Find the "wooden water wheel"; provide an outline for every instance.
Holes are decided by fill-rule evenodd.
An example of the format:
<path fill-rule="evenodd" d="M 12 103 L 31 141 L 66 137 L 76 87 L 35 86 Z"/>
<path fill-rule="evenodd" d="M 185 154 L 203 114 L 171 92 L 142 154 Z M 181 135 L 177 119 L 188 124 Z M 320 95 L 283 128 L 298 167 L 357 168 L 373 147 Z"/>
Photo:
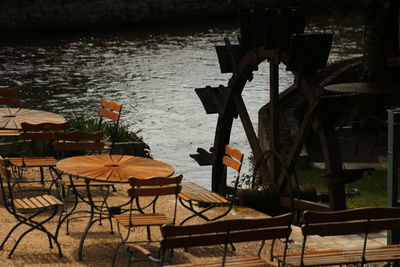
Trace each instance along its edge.
<path fill-rule="evenodd" d="M 337 113 L 333 107 L 344 105 L 356 96 L 325 96 L 321 87 L 316 81 L 317 70 L 325 67 L 330 51 L 332 40 L 332 34 L 318 33 L 304 34 L 305 18 L 302 9 L 292 8 L 284 9 L 242 10 L 240 14 L 240 33 L 239 44 L 232 44 L 225 38 L 225 45 L 217 46 L 216 49 L 222 73 L 233 73 L 226 86 L 198 88 L 196 92 L 200 98 L 208 114 L 218 114 L 213 150 L 212 165 L 212 190 L 221 194 L 223 186 L 226 182 L 225 170 L 222 161 L 225 145 L 229 144 L 233 120 L 239 116 L 254 156 L 256 162 L 262 162 L 259 168 L 260 182 L 269 196 L 263 201 L 272 201 L 274 207 L 286 207 L 302 210 L 332 210 L 346 209 L 345 184 L 361 178 L 363 170 L 344 170 L 334 128 L 334 123 Z M 328 205 L 304 199 L 298 194 L 294 194 L 292 188 L 293 184 L 290 180 L 306 138 L 311 131 L 318 136 L 325 165 L 329 201 Z M 251 121 L 241 94 L 246 84 L 252 80 L 254 71 L 258 71 L 258 65 L 265 61 L 269 61 L 269 83 L 270 101 L 268 105 L 268 147 L 267 151 L 262 146 Z M 297 130 L 286 155 L 281 152 L 280 135 L 280 100 L 291 93 L 306 104 Z M 280 64 L 284 64 L 287 70 L 294 74 L 294 84 L 280 95 L 278 89 Z M 269 152 L 268 162 L 262 161 Z M 200 149 L 201 154 L 207 154 L 204 150 Z M 262 203 L 266 206 L 271 206 L 271 203 Z"/>

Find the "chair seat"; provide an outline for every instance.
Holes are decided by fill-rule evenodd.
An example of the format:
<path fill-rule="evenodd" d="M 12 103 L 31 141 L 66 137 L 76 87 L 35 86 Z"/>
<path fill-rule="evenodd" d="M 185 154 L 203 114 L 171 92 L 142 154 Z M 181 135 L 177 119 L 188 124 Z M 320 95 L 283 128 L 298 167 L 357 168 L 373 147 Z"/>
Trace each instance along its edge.
<path fill-rule="evenodd" d="M 129 221 L 130 215 L 128 211 L 127 213 L 114 215 L 113 216 L 117 221 L 119 223 L 125 226 L 125 227 L 132 226 L 158 226 L 171 223 L 171 220 L 168 219 L 165 214 L 160 213 L 148 214 L 132 214 L 131 218 Z"/>
<path fill-rule="evenodd" d="M 304 255 L 304 266 L 310 266 L 329 265 L 329 263 L 335 263 L 335 265 L 344 264 L 355 264 L 360 263 L 362 253 L 362 249 L 337 250 L 333 250 L 314 251 L 306 252 Z M 367 248 L 365 254 L 366 262 L 378 262 L 388 260 L 400 259 L 400 255 L 399 250 L 400 246 L 398 244 L 392 245 L 371 248 Z M 286 257 L 286 264 L 294 266 L 300 266 L 301 253 L 296 254 L 291 254 Z M 282 261 L 282 256 L 275 257 L 281 261 Z"/>
<path fill-rule="evenodd" d="M 182 190 L 180 194 L 179 193 L 179 198 L 186 201 L 195 201 L 204 203 L 217 204 L 225 204 L 230 202 L 230 201 L 216 193 L 213 192 L 201 186 L 194 183 L 188 182 L 184 182 L 186 183 L 182 183 Z"/>
<path fill-rule="evenodd" d="M 20 157 L 16 157 L 14 158 L 10 158 L 8 159 L 11 164 L 17 167 L 47 167 L 56 166 L 57 162 L 57 159 L 53 157 L 26 157 L 24 158 Z"/>
<path fill-rule="evenodd" d="M 16 130 L 0 130 L 0 136 L 7 137 L 19 137 L 21 133 L 20 131 Z"/>
<path fill-rule="evenodd" d="M 46 208 L 59 205 L 63 205 L 63 203 L 57 198 L 51 195 L 40 195 L 40 196 L 15 199 L 13 203 L 16 209 L 27 210 L 33 210 Z"/>
<path fill-rule="evenodd" d="M 245 258 L 235 258 L 227 259 L 225 262 L 225 266 L 244 267 L 271 267 L 275 265 L 268 264 L 265 260 L 257 257 L 247 257 Z M 221 259 L 217 259 L 219 260 L 207 261 L 209 262 L 193 263 L 184 264 L 172 265 L 167 265 L 171 267 L 173 267 L 171 266 L 178 267 L 220 267 L 221 265 Z"/>

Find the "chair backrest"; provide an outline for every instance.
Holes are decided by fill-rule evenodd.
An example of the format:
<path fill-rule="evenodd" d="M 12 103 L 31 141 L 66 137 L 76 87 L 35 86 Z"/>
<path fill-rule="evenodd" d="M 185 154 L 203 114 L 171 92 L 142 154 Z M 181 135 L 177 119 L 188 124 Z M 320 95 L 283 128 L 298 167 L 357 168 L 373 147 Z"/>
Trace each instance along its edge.
<path fill-rule="evenodd" d="M 54 153 L 52 146 L 55 139 L 55 133 L 66 130 L 68 126 L 68 122 L 58 123 L 45 123 L 33 124 L 24 122 L 21 123 L 21 127 L 22 133 L 21 131 L 20 137 L 25 143 L 28 141 L 32 141 L 31 148 L 35 155 L 48 155 Z M 26 150 L 25 144 L 23 149 Z M 27 155 L 25 152 L 23 156 Z"/>
<path fill-rule="evenodd" d="M 134 199 L 136 203 L 136 206 L 140 213 L 146 213 L 143 209 L 139 200 L 139 197 L 143 197 L 145 196 L 154 198 L 145 208 L 152 206 L 153 213 L 156 213 L 156 209 L 157 201 L 160 196 L 173 195 L 175 196 L 174 201 L 174 208 L 173 212 L 172 219 L 173 224 L 175 224 L 177 211 L 178 194 L 180 193 L 182 188 L 181 183 L 184 175 L 180 174 L 172 177 L 151 177 L 144 179 L 130 178 L 129 181 L 131 188 L 128 189 L 128 193 L 131 198 L 131 205 L 133 204 Z M 133 205 L 131 208 L 130 216 L 132 215 Z"/>
<path fill-rule="evenodd" d="M 114 122 L 114 130 L 112 133 L 111 140 L 112 144 L 111 145 L 111 149 L 110 153 L 112 152 L 114 145 L 116 136 L 118 132 L 118 129 L 120 118 L 122 107 L 122 105 L 112 101 L 109 101 L 105 99 L 101 98 L 100 101 L 100 106 L 98 110 L 99 121 L 98 126 L 98 131 L 100 131 L 102 126 L 103 118 L 105 118 L 109 119 Z"/>
<path fill-rule="evenodd" d="M 163 262 L 165 253 L 169 249 L 216 245 L 225 244 L 224 254 L 222 260 L 222 264 L 224 264 L 227 250 L 227 245 L 233 243 L 239 242 L 262 241 L 282 238 L 286 239 L 284 251 L 284 256 L 286 256 L 287 244 L 288 239 L 291 233 L 292 213 L 269 218 L 251 219 L 231 219 L 192 225 L 166 225 L 162 227 L 163 240 L 161 241 L 162 251 L 162 257 L 161 261 Z M 260 257 L 262 246 L 258 252 Z"/>
<path fill-rule="evenodd" d="M 307 240 L 307 236 L 312 235 L 326 236 L 343 235 L 364 234 L 364 243 L 363 252 L 360 263 L 365 253 L 369 233 L 385 230 L 400 230 L 400 208 L 393 207 L 371 207 L 369 208 L 361 208 L 338 211 L 321 212 L 313 211 L 305 211 L 303 214 L 303 223 L 301 228 L 303 235 L 303 244 L 301 260 L 303 261 L 303 257 Z"/>
<path fill-rule="evenodd" d="M 105 144 L 102 141 L 103 137 L 103 133 L 101 132 L 90 133 L 74 131 L 75 132 L 59 132 L 55 133 L 55 139 L 54 148 L 57 153 L 57 157 L 62 158 L 69 152 L 79 152 L 82 154 L 92 153 L 99 150 L 103 149 Z"/>
<path fill-rule="evenodd" d="M 235 198 L 240 178 L 240 173 L 243 161 L 244 155 L 239 149 L 233 148 L 232 148 L 229 144 L 225 146 L 225 153 L 223 157 L 222 161 L 225 166 L 234 170 L 237 172 L 236 177 L 234 184 L 234 187 L 229 186 L 225 185 L 225 187 L 222 191 L 226 194 L 230 194 L 233 198 Z"/>
<path fill-rule="evenodd" d="M 17 88 L 0 88 L 0 105 L 5 105 L 10 106 L 15 105 L 19 105 L 20 102 L 19 93 L 20 90 Z"/>
<path fill-rule="evenodd" d="M 182 188 L 181 183 L 183 176 L 182 174 L 172 177 L 150 177 L 145 179 L 131 178 L 129 179 L 129 183 L 132 187 L 128 189 L 128 194 L 133 198 L 144 196 L 156 196 L 175 195 L 177 196 L 180 192 Z"/>
<path fill-rule="evenodd" d="M 13 205 L 13 193 L 12 191 L 13 187 L 11 184 L 11 171 L 7 168 L 9 164 L 7 160 L 0 156 L 0 183 L 2 196 L 1 197 L 3 201 L 4 205 L 8 212 L 15 213 L 15 208 Z"/>

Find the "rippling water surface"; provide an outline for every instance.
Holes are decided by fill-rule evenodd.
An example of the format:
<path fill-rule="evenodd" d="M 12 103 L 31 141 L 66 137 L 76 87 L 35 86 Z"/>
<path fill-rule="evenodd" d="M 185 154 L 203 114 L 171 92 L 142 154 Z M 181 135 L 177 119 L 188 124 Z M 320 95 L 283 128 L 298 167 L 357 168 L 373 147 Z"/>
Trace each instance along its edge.
<path fill-rule="evenodd" d="M 235 26 L 210 25 L 205 27 L 162 29 L 155 32 L 151 30 L 106 34 L 84 35 L 43 41 L 9 42 L 0 44 L 0 85 L 11 85 L 16 83 L 23 88 L 23 106 L 51 111 L 67 116 L 72 113 L 85 113 L 95 116 L 99 98 L 103 97 L 123 104 L 122 121 L 134 131 L 140 130 L 145 141 L 150 145 L 154 158 L 170 163 L 189 180 L 193 180 L 205 186 L 210 186 L 211 167 L 201 167 L 188 155 L 195 152 L 197 147 L 210 148 L 213 144 L 217 115 L 207 115 L 193 89 L 207 85 L 216 86 L 222 84 L 226 85 L 230 75 L 220 73 L 214 46 L 223 43 L 223 37 L 228 37 L 234 43 L 239 33 Z M 326 18 L 307 26 L 308 31 L 334 33 L 334 41 L 330 61 L 359 53 L 363 35 L 361 20 L 335 20 Z M 246 85 L 243 96 L 254 125 L 257 130 L 257 112 L 260 107 L 268 102 L 268 73 L 267 64 L 263 63 L 255 74 L 254 80 Z M 250 149 L 240 121 L 235 120 L 230 144 L 241 149 L 248 157 Z M 283 90 L 292 84 L 293 77 L 281 66 L 280 89 Z"/>

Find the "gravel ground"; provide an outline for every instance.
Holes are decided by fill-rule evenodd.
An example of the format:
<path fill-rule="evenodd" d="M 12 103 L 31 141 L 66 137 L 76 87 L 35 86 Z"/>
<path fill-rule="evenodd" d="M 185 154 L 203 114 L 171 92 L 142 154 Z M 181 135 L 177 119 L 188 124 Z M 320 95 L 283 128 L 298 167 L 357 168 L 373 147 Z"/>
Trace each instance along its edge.
<path fill-rule="evenodd" d="M 104 266 L 110 266 L 113 255 L 119 240 L 119 236 L 116 230 L 114 234 L 110 233 L 110 225 L 108 221 L 104 221 L 103 225 L 95 224 L 92 228 L 86 239 L 84 246 L 84 257 L 82 262 L 77 259 L 77 254 L 80 238 L 88 219 L 86 218 L 76 218 L 71 221 L 69 235 L 65 235 L 65 225 L 63 225 L 59 238 L 64 257 L 59 257 L 55 248 L 50 250 L 47 237 L 42 232 L 34 231 L 28 234 L 21 242 L 14 253 L 11 259 L 6 258 L 16 239 L 10 238 L 0 253 L 0 266 L 93 266 L 97 267 Z M 190 248 L 188 252 L 178 249 L 174 251 L 173 264 L 193 262 L 203 262 L 207 260 L 221 256 L 223 251 L 223 246 Z M 16 224 L 16 219 L 12 216 L 1 205 L 0 212 L 0 235 L 3 239 L 12 226 Z M 236 251 L 230 252 L 230 256 L 252 256 L 257 254 L 258 242 L 247 243 L 235 244 Z M 110 206 L 123 202 L 127 200 L 127 185 L 118 184 L 117 187 L 117 192 L 112 192 L 109 198 Z M 169 197 L 160 199 L 158 209 L 167 214 L 172 214 L 173 206 L 173 199 Z M 245 212 L 231 213 L 228 218 L 246 217 L 250 216 L 254 217 L 265 216 L 261 214 L 250 213 Z M 138 228 L 132 235 L 136 240 L 145 238 L 145 228 Z M 178 223 L 190 213 L 178 204 Z M 145 260 L 131 265 L 133 266 L 156 266 L 156 264 L 140 257 L 136 258 Z M 126 262 L 126 257 L 121 251 L 117 258 L 117 266 L 125 266 Z M 59 218 L 54 218 L 46 226 L 50 231 L 54 233 Z M 159 239 L 160 237 L 158 228 L 155 228 L 152 232 L 154 239 Z M 27 227 L 22 227 L 12 236 L 16 237 Z M 79 207 L 83 211 L 89 207 L 85 204 L 80 204 Z M 268 258 L 268 246 L 263 253 L 263 257 Z M 200 221 L 192 221 L 191 223 L 202 222 Z M 30 176 L 35 175 L 34 171 Z M 277 247 L 279 250 L 279 243 Z"/>

